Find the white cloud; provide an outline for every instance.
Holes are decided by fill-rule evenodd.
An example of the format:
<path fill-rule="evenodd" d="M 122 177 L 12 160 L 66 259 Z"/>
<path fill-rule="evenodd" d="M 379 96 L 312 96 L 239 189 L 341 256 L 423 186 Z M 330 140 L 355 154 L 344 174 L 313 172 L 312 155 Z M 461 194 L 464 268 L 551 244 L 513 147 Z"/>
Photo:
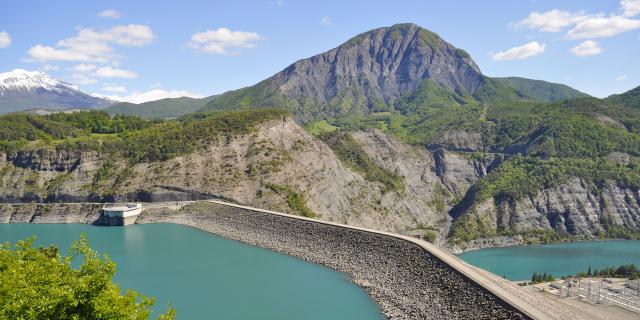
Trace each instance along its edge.
<path fill-rule="evenodd" d="M 31 60 L 43 62 L 56 60 L 65 61 L 92 62 L 98 62 L 103 63 L 120 58 L 114 51 L 113 45 L 140 47 L 145 45 L 151 42 L 155 36 L 150 28 L 144 25 L 129 24 L 116 26 L 108 29 L 98 31 L 88 28 L 80 29 L 75 37 L 65 39 L 58 41 L 54 47 L 39 44 L 29 49 L 28 54 Z"/>
<path fill-rule="evenodd" d="M 274 3 L 278 6 L 284 6 L 285 4 L 286 3 L 282 0 L 278 0 Z"/>
<path fill-rule="evenodd" d="M 567 39 L 591 39 L 595 38 L 610 37 L 625 32 L 640 28 L 640 20 L 631 19 L 620 16 L 609 16 L 611 17 L 595 16 L 577 23 L 575 27 L 567 33 Z"/>
<path fill-rule="evenodd" d="M 541 31 L 548 32 L 559 32 L 567 28 L 571 27 L 566 36 L 566 39 L 576 40 L 577 39 L 591 39 L 609 37 L 625 32 L 637 29 L 640 29 L 640 20 L 631 19 L 640 13 L 640 0 L 621 0 L 619 10 L 609 14 L 601 13 L 593 14 L 582 11 L 576 12 L 569 12 L 556 9 L 541 13 L 539 12 L 533 12 L 524 19 L 514 24 L 516 28 L 524 26 Z"/>
<path fill-rule="evenodd" d="M 120 18 L 122 16 L 120 12 L 114 9 L 108 9 L 98 13 L 98 16 L 105 18 L 116 19 Z"/>
<path fill-rule="evenodd" d="M 106 67 L 101 67 L 96 70 L 94 74 L 99 77 L 110 78 L 135 78 L 138 76 L 135 72 L 128 70 L 113 68 L 109 66 L 104 66 Z"/>
<path fill-rule="evenodd" d="M 111 84 L 105 84 L 102 88 L 101 90 L 111 92 L 116 92 L 123 93 L 127 91 L 126 87 L 122 86 L 115 85 Z"/>
<path fill-rule="evenodd" d="M 12 40 L 9 34 L 5 31 L 0 31 L 0 48 L 5 48 L 12 44 Z"/>
<path fill-rule="evenodd" d="M 72 81 L 70 81 L 74 84 L 82 85 L 93 84 L 98 82 L 96 79 L 92 78 L 87 75 L 83 73 L 76 73 L 72 74 Z"/>
<path fill-rule="evenodd" d="M 55 65 L 46 64 L 42 66 L 42 70 L 47 71 L 54 71 L 59 69 L 59 66 Z"/>
<path fill-rule="evenodd" d="M 618 81 L 622 81 L 627 79 L 628 78 L 627 75 L 623 75 L 619 76 L 615 79 Z"/>
<path fill-rule="evenodd" d="M 329 26 L 333 24 L 331 17 L 327 16 L 321 18 L 320 22 L 322 25 Z"/>
<path fill-rule="evenodd" d="M 132 94 L 124 96 L 112 95 L 100 95 L 103 97 L 118 101 L 122 101 L 134 103 L 138 104 L 143 102 L 152 101 L 168 98 L 189 97 L 196 98 L 200 98 L 204 97 L 203 95 L 186 91 L 177 90 L 167 91 L 160 89 L 154 89 L 149 91 L 143 92 L 133 92 Z"/>
<path fill-rule="evenodd" d="M 540 31 L 551 32 L 560 32 L 564 28 L 575 24 L 589 17 L 583 12 L 574 13 L 557 10 L 552 10 L 543 13 L 537 12 L 533 12 L 525 19 L 515 24 L 516 27 L 526 26 L 531 29 L 536 29 Z"/>
<path fill-rule="evenodd" d="M 47 46 L 37 45 L 29 49 L 28 54 L 31 58 L 33 60 L 44 62 L 47 61 L 86 61 L 95 60 L 97 61 L 102 59 L 93 59 L 88 55 L 83 53 L 75 52 L 71 50 L 63 49 L 57 49 Z"/>
<path fill-rule="evenodd" d="M 214 54 L 230 54 L 229 49 L 240 48 L 252 48 L 256 46 L 256 41 L 263 40 L 263 37 L 255 32 L 235 31 L 223 27 L 216 30 L 209 30 L 192 35 L 191 40 L 187 45 L 199 52 Z"/>
<path fill-rule="evenodd" d="M 632 17 L 640 13 L 640 0 L 621 0 L 620 4 L 622 10 L 623 16 L 628 17 Z"/>
<path fill-rule="evenodd" d="M 69 68 L 72 70 L 77 72 L 84 73 L 90 72 L 96 68 L 97 66 L 93 64 L 88 64 L 82 63 Z"/>
<path fill-rule="evenodd" d="M 508 50 L 499 52 L 492 55 L 493 60 L 503 61 L 506 60 L 517 60 L 524 59 L 538 55 L 543 53 L 545 49 L 546 44 L 541 44 L 535 41 L 533 41 L 526 44 L 509 49 Z"/>
<path fill-rule="evenodd" d="M 595 55 L 599 54 L 604 51 L 599 47 L 599 46 L 597 42 L 591 40 L 587 40 L 572 48 L 570 51 L 576 55 L 580 57 L 586 57 Z"/>

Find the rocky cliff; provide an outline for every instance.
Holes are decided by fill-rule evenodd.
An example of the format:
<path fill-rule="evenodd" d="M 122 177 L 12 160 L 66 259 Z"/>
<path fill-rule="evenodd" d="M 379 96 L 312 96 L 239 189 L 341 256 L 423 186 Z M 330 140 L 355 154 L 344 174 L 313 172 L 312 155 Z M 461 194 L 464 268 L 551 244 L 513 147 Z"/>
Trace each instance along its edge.
<path fill-rule="evenodd" d="M 477 235 L 450 246 L 456 251 L 478 248 L 520 244 L 544 241 L 558 241 L 605 238 L 622 238 L 636 235 L 640 230 L 640 196 L 637 190 L 619 187 L 611 181 L 603 186 L 598 186 L 574 176 L 559 186 L 543 190 L 535 195 L 516 200 L 498 199 L 491 198 L 475 203 L 457 218 L 466 222 L 462 232 L 468 235 L 473 234 Z"/>
<path fill-rule="evenodd" d="M 383 168 L 401 174 L 405 187 L 403 192 L 384 192 L 381 183 L 367 180 L 361 173 L 345 165 L 327 144 L 311 135 L 291 119 L 265 123 L 252 133 L 212 142 L 208 147 L 192 154 L 167 160 L 131 165 L 124 160 L 116 162 L 106 155 L 94 151 L 70 152 L 41 149 L 3 154 L 0 158 L 1 185 L 0 198 L 5 202 L 59 202 L 136 200 L 141 201 L 166 201 L 190 199 L 219 198 L 260 207 L 300 214 L 300 207 L 290 201 L 292 197 L 300 197 L 311 212 L 320 219 L 399 232 L 436 233 L 445 232 L 449 223 L 448 210 L 485 171 L 486 164 L 458 154 L 441 150 L 434 152 L 402 143 L 376 130 L 359 131 L 352 134 L 368 155 Z"/>
<path fill-rule="evenodd" d="M 269 121 L 250 133 L 212 142 L 208 147 L 192 154 L 161 161 L 131 164 L 124 160 L 119 161 L 94 151 L 72 152 L 38 149 L 3 154 L 0 158 L 1 187 L 0 198 L 3 202 L 74 202 L 97 201 L 173 201 L 189 199 L 218 198 L 239 203 L 297 214 L 311 214 L 323 220 L 403 233 L 430 238 L 455 250 L 543 241 L 605 237 L 620 237 L 631 231 L 640 231 L 640 197 L 637 191 L 611 183 L 601 187 L 574 176 L 556 187 L 544 189 L 533 195 L 513 200 L 496 197 L 470 201 L 476 183 L 504 161 L 504 156 L 487 154 L 482 157 L 439 149 L 432 150 L 403 143 L 377 130 L 362 130 L 349 133 L 370 159 L 382 168 L 402 177 L 403 190 L 386 191 L 380 182 L 368 180 L 365 174 L 349 166 L 324 142 L 314 137 L 289 118 L 284 121 Z M 33 212 L 14 212 L 6 205 L 2 210 L 5 217 L 18 221 L 40 216 L 48 208 L 35 206 Z M 465 236 L 456 237 L 456 232 Z"/>

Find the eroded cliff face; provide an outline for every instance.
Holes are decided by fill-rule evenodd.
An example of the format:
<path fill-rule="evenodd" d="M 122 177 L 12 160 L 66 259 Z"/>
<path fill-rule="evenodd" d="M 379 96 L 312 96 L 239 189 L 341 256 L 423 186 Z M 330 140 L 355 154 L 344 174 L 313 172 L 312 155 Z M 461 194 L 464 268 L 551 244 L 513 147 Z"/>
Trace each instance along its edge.
<path fill-rule="evenodd" d="M 621 188 L 612 182 L 599 187 L 574 177 L 557 187 L 543 190 L 535 196 L 527 197 L 515 201 L 494 199 L 492 198 L 476 204 L 464 213 L 483 223 L 489 234 L 474 240 L 451 246 L 456 251 L 479 248 L 520 244 L 539 241 L 540 233 L 549 232 L 552 241 L 559 236 L 561 240 L 570 239 L 594 239 L 604 237 L 621 237 L 626 233 L 640 231 L 640 196 L 637 191 L 627 188 Z"/>
<path fill-rule="evenodd" d="M 399 142 L 378 131 L 364 131 L 353 133 L 353 137 L 360 143 L 368 156 L 381 166 L 402 176 L 406 187 L 404 192 L 383 192 L 383 186 L 377 182 L 368 181 L 360 174 L 346 167 L 326 144 L 312 136 L 292 120 L 268 122 L 250 134 L 220 140 L 193 154 L 164 161 L 131 165 L 124 161 L 94 152 L 68 153 L 52 150 L 37 150 L 0 156 L 1 182 L 0 199 L 4 202 L 71 202 L 94 201 L 171 201 L 191 199 L 218 198 L 259 207 L 297 214 L 288 201 L 287 189 L 302 193 L 307 206 L 319 219 L 403 233 L 410 231 L 419 234 L 428 230 L 440 232 L 439 241 L 443 240 L 450 221 L 447 211 L 486 170 L 485 164 L 461 155 L 441 150 L 433 152 Z"/>
<path fill-rule="evenodd" d="M 485 154 L 481 157 L 438 149 L 432 150 L 402 143 L 377 130 L 359 131 L 350 133 L 369 158 L 381 167 L 402 177 L 405 191 L 386 191 L 381 183 L 367 180 L 365 176 L 344 164 L 327 144 L 311 135 L 291 119 L 266 123 L 251 133 L 211 142 L 209 146 L 190 155 L 157 162 L 134 164 L 93 151 L 73 152 L 40 149 L 0 155 L 0 201 L 5 203 L 46 202 L 149 201 L 171 201 L 214 198 L 296 214 L 301 213 L 291 201 L 297 192 L 306 206 L 318 219 L 421 236 L 431 233 L 437 243 L 449 245 L 455 251 L 483 247 L 527 243 L 547 232 L 576 238 L 615 237 L 622 230 L 640 231 L 640 195 L 635 191 L 618 187 L 613 183 L 598 187 L 577 178 L 571 178 L 557 187 L 515 201 L 491 198 L 476 203 L 460 212 L 454 212 L 453 207 L 462 202 L 475 183 L 504 160 L 502 155 Z M 6 221 L 29 221 L 34 218 L 47 220 L 46 207 L 34 207 L 33 211 L 4 206 L 1 211 Z M 452 224 L 461 219 L 468 219 L 479 235 L 465 240 L 448 241 Z"/>

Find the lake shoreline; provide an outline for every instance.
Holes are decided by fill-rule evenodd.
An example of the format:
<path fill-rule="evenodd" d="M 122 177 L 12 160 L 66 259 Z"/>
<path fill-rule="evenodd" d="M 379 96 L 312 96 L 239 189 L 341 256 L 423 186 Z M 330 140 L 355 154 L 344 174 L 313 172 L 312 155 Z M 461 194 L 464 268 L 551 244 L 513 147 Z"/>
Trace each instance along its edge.
<path fill-rule="evenodd" d="M 323 265 L 348 275 L 354 283 L 363 288 L 388 319 L 464 319 L 468 318 L 489 319 L 527 319 L 522 313 L 476 283 L 467 279 L 455 270 L 429 254 L 419 246 L 394 237 L 292 218 L 225 205 L 197 201 L 179 210 L 156 208 L 146 209 L 139 217 L 136 223 L 174 223 L 194 227 L 213 234 L 275 251 L 307 261 Z M 0 205 L 0 222 L 61 223 L 93 223 L 99 219 L 101 206 L 97 204 L 35 204 L 11 205 Z"/>
<path fill-rule="evenodd" d="M 602 319 L 576 308 L 571 308 L 539 295 L 524 291 L 516 285 L 494 275 L 469 265 L 441 249 L 433 249 L 436 256 L 425 248 L 433 245 L 403 236 L 333 224 L 316 220 L 290 216 L 268 211 L 229 204 L 202 201 L 187 203 L 179 209 L 153 208 L 145 210 L 135 223 L 172 223 L 189 226 L 226 238 L 257 246 L 328 267 L 348 275 L 354 283 L 364 289 L 388 319 L 505 319 L 530 318 L 497 296 L 496 292 L 536 315 L 535 319 Z M 93 223 L 99 218 L 100 204 L 0 204 L 0 223 L 24 222 L 37 223 Z M 476 280 L 471 281 L 469 271 Z"/>
<path fill-rule="evenodd" d="M 533 273 L 548 273 L 558 278 L 564 276 L 575 275 L 581 272 L 586 272 L 589 268 L 596 269 L 612 267 L 628 264 L 640 265 L 640 250 L 636 249 L 640 246 L 640 240 L 626 239 L 589 239 L 589 240 L 505 247 L 486 248 L 478 250 L 468 251 L 458 255 L 460 259 L 496 274 L 505 275 L 510 281 L 524 281 L 530 279 Z"/>
<path fill-rule="evenodd" d="M 540 246 L 554 244 L 576 243 L 585 242 L 619 241 L 634 240 L 639 240 L 637 239 L 613 238 L 593 238 L 571 239 L 564 241 L 543 243 L 545 242 L 535 243 L 523 243 L 511 237 L 506 237 L 510 240 L 494 242 L 495 238 L 477 239 L 484 242 L 480 244 L 475 244 L 471 247 L 463 249 L 451 249 L 450 251 L 457 256 L 461 255 L 461 254 L 480 250 L 496 248 L 513 248 L 517 247 Z"/>
<path fill-rule="evenodd" d="M 310 222 L 293 220 L 268 214 L 213 204 L 197 204 L 205 208 L 186 208 L 180 212 L 160 210 L 140 217 L 137 223 L 148 223 L 167 222 L 190 226 L 227 238 L 255 245 L 311 262 L 319 264 L 347 274 L 354 283 L 363 288 L 388 319 L 440 319 L 463 318 L 510 319 L 522 317 L 517 311 L 454 272 L 437 260 L 417 253 L 423 250 L 416 246 L 407 246 L 404 241 L 382 236 Z M 423 261 L 411 261 L 417 255 L 422 257 Z M 207 212 L 216 212 L 214 217 Z"/>

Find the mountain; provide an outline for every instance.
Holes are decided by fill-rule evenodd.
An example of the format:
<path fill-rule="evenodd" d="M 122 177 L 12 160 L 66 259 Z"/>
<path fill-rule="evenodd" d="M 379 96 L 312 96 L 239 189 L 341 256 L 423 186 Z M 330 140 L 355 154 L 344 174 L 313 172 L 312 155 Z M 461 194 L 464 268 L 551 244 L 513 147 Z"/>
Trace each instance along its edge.
<path fill-rule="evenodd" d="M 484 76 L 469 54 L 447 42 L 435 33 L 414 24 L 397 24 L 390 27 L 379 28 L 360 34 L 337 47 L 324 53 L 305 59 L 299 60 L 273 76 L 253 86 L 221 94 L 208 103 L 205 109 L 235 109 L 265 107 L 282 107 L 288 109 L 302 122 L 345 116 L 362 115 L 406 109 L 397 102 L 423 88 L 426 80 L 445 91 L 450 92 L 463 100 L 479 102 L 513 100 L 553 101 L 586 95 L 563 85 L 519 78 L 495 79 Z"/>
<path fill-rule="evenodd" d="M 0 73 L 0 113 L 12 112 L 35 108 L 41 108 L 61 110 L 63 109 L 82 108 L 86 109 L 101 108 L 113 104 L 113 101 L 92 96 L 79 90 L 73 85 L 56 80 L 43 72 L 35 71 L 28 71 L 21 69 L 16 69 L 10 72 Z"/>
<path fill-rule="evenodd" d="M 162 119 L 166 119 L 179 117 L 185 114 L 195 112 L 204 107 L 208 102 L 212 100 L 215 96 L 208 97 L 199 99 L 187 97 L 169 98 L 137 104 L 126 102 L 117 103 L 104 109 L 104 111 L 112 115 L 118 114 L 127 115 L 139 116 L 150 119 L 158 118 Z"/>
<path fill-rule="evenodd" d="M 95 111 L 51 114 L 11 114 L 0 117 L 0 186 L 0 202 L 132 200 L 141 201 L 212 197 L 334 221 L 422 236 L 456 250 L 478 247 L 603 238 L 640 238 L 640 109 L 637 89 L 605 99 L 584 96 L 562 85 L 525 79 L 493 78 L 482 75 L 469 57 L 430 32 L 413 25 L 404 24 L 369 31 L 324 54 L 302 60 L 258 85 L 214 96 L 202 111 L 170 120 L 150 120 Z M 183 102 L 190 105 L 201 100 L 177 99 L 142 106 L 160 114 Z"/>
<path fill-rule="evenodd" d="M 462 95 L 472 95 L 485 82 L 480 69 L 466 52 L 451 45 L 431 31 L 421 28 L 414 24 L 399 24 L 389 27 L 381 28 L 360 34 L 334 49 L 307 59 L 299 60 L 275 75 L 254 86 L 226 93 L 215 98 L 207 105 L 208 109 L 259 107 L 284 105 L 303 120 L 349 114 L 363 114 L 373 111 L 387 111 L 393 108 L 394 101 L 417 88 L 424 80 L 429 79 L 444 88 Z"/>
<path fill-rule="evenodd" d="M 536 101 L 547 102 L 554 102 L 569 99 L 589 97 L 589 95 L 572 88 L 566 85 L 556 83 L 552 83 L 540 80 L 535 80 L 517 77 L 506 77 L 502 78 L 492 78 L 499 82 L 513 88 L 519 92 L 524 96 L 528 97 Z"/>
<path fill-rule="evenodd" d="M 632 108 L 640 108 L 640 86 L 621 94 L 615 94 L 610 96 L 605 99 L 605 101 L 619 105 Z"/>

